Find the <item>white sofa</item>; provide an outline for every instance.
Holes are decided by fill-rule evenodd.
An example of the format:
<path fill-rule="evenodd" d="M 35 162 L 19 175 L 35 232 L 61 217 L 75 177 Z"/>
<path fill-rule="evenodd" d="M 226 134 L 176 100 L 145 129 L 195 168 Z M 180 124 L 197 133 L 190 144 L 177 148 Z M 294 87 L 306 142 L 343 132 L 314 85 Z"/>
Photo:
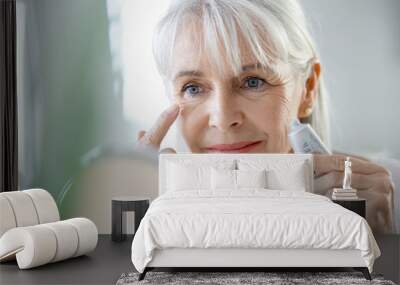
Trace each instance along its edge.
<path fill-rule="evenodd" d="M 58 209 L 53 198 L 46 190 L 40 189 L 29 189 L 31 190 L 6 192 L 0 193 L 0 262 L 16 259 L 20 269 L 26 269 L 61 260 L 82 255 L 91 251 L 97 246 L 98 233 L 97 228 L 93 222 L 85 218 L 76 218 L 60 221 Z"/>

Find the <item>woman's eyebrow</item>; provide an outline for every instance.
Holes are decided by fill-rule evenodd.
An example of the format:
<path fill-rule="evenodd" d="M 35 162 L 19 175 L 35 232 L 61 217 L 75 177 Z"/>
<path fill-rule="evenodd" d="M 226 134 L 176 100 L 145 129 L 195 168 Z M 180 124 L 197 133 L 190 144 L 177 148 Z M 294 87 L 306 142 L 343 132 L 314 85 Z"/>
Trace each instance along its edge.
<path fill-rule="evenodd" d="M 178 78 L 186 76 L 193 76 L 200 77 L 204 77 L 204 73 L 200 71 L 196 70 L 184 70 L 179 72 L 175 75 L 173 80 L 176 81 Z"/>
<path fill-rule="evenodd" d="M 178 72 L 174 77 L 173 81 L 176 81 L 178 78 L 186 76 L 190 76 L 203 77 L 205 76 L 203 72 L 198 70 L 185 70 Z M 242 66 L 241 71 L 242 69 L 242 72 L 255 69 L 261 69 L 262 67 L 261 63 L 257 62 L 258 63 L 247 64 Z"/>
<path fill-rule="evenodd" d="M 242 72 L 255 69 L 262 69 L 262 64 L 258 62 L 255 62 L 257 63 L 247 64 L 243 66 L 242 66 L 241 70 L 242 68 Z"/>

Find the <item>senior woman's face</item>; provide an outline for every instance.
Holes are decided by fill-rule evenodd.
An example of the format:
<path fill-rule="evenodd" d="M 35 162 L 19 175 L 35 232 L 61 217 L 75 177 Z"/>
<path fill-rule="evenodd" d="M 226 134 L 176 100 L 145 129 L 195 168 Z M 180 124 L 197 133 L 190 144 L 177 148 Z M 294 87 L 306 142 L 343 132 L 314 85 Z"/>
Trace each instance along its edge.
<path fill-rule="evenodd" d="M 235 77 L 225 58 L 224 72 L 220 74 L 212 68 L 206 56 L 200 56 L 200 62 L 196 61 L 199 57 L 199 48 L 187 35 L 183 40 L 179 41 L 176 47 L 171 81 L 173 98 L 181 104 L 181 111 L 178 119 L 181 131 L 188 146 L 193 153 L 221 152 L 230 153 L 248 152 L 257 153 L 286 153 L 292 151 L 288 141 L 288 132 L 291 119 L 297 116 L 301 90 L 295 80 L 288 71 L 286 75 L 279 79 L 269 71 L 262 69 L 252 56 L 248 55 L 246 46 L 241 46 L 243 63 L 241 75 Z"/>

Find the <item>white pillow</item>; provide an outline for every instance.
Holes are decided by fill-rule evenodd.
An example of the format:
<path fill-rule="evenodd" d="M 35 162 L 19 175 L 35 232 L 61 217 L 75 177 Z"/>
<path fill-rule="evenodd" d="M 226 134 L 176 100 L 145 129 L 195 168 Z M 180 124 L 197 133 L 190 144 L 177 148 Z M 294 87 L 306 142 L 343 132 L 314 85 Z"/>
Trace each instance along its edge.
<path fill-rule="evenodd" d="M 272 169 L 267 171 L 268 189 L 277 190 L 303 191 L 305 192 L 307 183 L 306 174 L 305 164 L 303 163 L 296 167 L 289 170 L 281 169 L 280 170 L 276 169 Z"/>
<path fill-rule="evenodd" d="M 236 171 L 231 169 L 217 169 L 213 167 L 211 169 L 211 189 L 213 190 L 224 189 L 228 189 L 235 190 L 236 188 Z"/>
<path fill-rule="evenodd" d="M 267 188 L 273 190 L 308 191 L 311 182 L 307 174 L 309 165 L 306 161 L 288 158 L 283 159 L 277 157 L 276 159 L 270 158 L 266 159 L 262 158 L 248 159 L 238 159 L 238 168 L 241 170 L 252 170 L 250 171 L 266 169 L 267 173 Z"/>
<path fill-rule="evenodd" d="M 223 169 L 219 169 L 211 168 L 211 190 L 238 190 L 241 188 L 266 188 L 267 183 L 266 170 L 237 170 Z"/>
<path fill-rule="evenodd" d="M 210 189 L 210 167 L 203 166 L 199 167 L 198 166 L 188 165 L 173 163 L 169 163 L 168 167 L 167 176 L 167 186 L 166 184 L 167 191 L 184 191 L 190 189 Z"/>
<path fill-rule="evenodd" d="M 211 190 L 211 168 L 220 169 L 234 169 L 236 164 L 235 160 L 229 159 L 202 160 L 198 160 L 194 159 L 193 161 L 189 160 L 184 160 L 168 161 L 166 167 L 166 191 L 181 191 L 197 189 L 198 190 Z"/>
<path fill-rule="evenodd" d="M 265 169 L 261 169 L 263 170 L 235 170 L 236 174 L 237 188 L 267 188 L 267 178 L 266 173 L 267 173 Z"/>

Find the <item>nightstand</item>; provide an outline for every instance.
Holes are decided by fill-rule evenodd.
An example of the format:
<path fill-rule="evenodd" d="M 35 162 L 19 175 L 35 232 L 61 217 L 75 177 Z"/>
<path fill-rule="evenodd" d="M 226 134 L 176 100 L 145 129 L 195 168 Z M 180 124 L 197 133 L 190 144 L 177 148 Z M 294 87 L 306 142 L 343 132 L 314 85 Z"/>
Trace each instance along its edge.
<path fill-rule="evenodd" d="M 128 196 L 121 196 L 119 197 L 112 197 L 112 241 L 123 241 L 127 236 L 122 232 L 123 224 L 123 212 L 130 211 L 135 211 L 135 233 L 137 229 L 148 208 L 150 203 L 150 197 Z"/>
<path fill-rule="evenodd" d="M 366 218 L 366 200 L 361 198 L 357 198 L 359 199 L 349 200 L 338 200 L 332 199 L 333 202 L 340 205 L 345 208 L 358 214 L 364 218 Z"/>

